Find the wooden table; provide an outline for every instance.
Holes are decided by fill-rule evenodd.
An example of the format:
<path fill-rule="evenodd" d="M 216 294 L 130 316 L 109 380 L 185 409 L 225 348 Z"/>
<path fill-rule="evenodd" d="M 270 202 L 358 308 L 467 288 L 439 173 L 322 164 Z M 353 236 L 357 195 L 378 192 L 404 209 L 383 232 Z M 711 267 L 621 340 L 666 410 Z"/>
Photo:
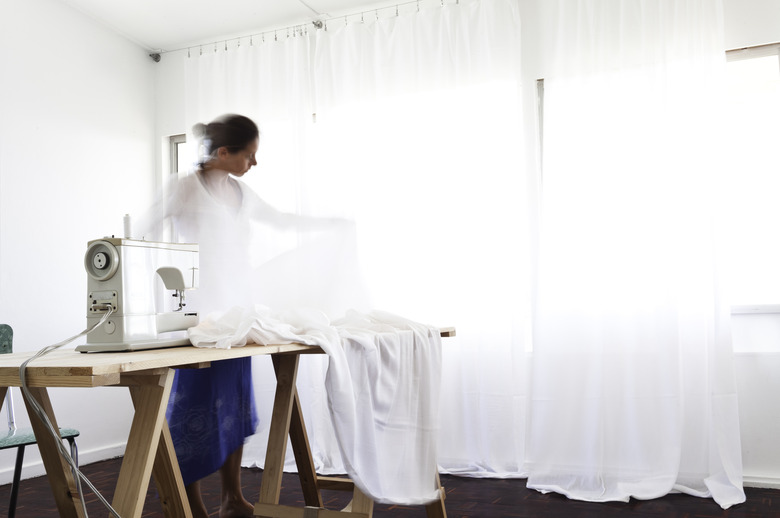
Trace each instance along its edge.
<path fill-rule="evenodd" d="M 83 387 L 120 386 L 129 388 L 135 410 L 112 505 L 122 518 L 137 518 L 141 516 L 150 478 L 153 473 L 166 517 L 192 517 L 165 416 L 174 375 L 176 368 L 205 368 L 215 361 L 259 355 L 272 355 L 277 381 L 269 438 L 259 500 L 255 507 L 255 515 L 284 518 L 371 518 L 373 503 L 346 479 L 318 476 L 315 472 L 295 384 L 300 354 L 324 354 L 320 347 L 295 344 L 258 346 L 253 344 L 227 350 L 186 347 L 119 353 L 79 353 L 72 350 L 53 352 L 30 363 L 26 372 L 27 383 L 33 396 L 44 409 L 54 427 L 58 427 L 47 391 L 47 387 Z M 60 517 L 83 517 L 82 507 L 74 478 L 68 465 L 59 455 L 57 444 L 25 400 Z M 305 509 L 278 505 L 288 434 L 294 451 L 306 505 Z M 5 400 L 7 387 L 20 385 L 19 366 L 34 353 L 0 355 L 0 403 Z M 322 509 L 321 489 L 352 489 L 354 493 L 351 509 L 336 511 Z M 439 500 L 426 506 L 429 518 L 445 518 L 444 492 L 441 488 Z M 454 336 L 454 328 L 443 328 L 441 336 Z"/>

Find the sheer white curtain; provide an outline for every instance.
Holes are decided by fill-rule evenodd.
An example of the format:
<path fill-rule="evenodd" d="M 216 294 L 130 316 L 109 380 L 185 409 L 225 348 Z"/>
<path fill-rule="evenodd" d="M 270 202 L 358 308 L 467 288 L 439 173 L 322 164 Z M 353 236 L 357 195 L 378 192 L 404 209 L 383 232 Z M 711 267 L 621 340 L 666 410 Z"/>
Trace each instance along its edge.
<path fill-rule="evenodd" d="M 284 302 L 326 306 L 332 314 L 349 306 L 348 291 L 356 305 L 363 303 L 361 293 L 332 284 L 332 301 L 310 296 L 335 274 L 342 280 L 359 268 L 370 306 L 430 324 L 457 326 L 458 337 L 445 340 L 439 459 L 445 470 L 467 473 L 517 476 L 522 463 L 529 301 L 527 223 L 518 76 L 520 48 L 518 6 L 514 0 L 432 1 L 402 5 L 355 17 L 327 21 L 327 30 L 287 33 L 221 46 L 192 50 L 187 63 L 187 126 L 226 112 L 244 113 L 257 121 L 262 132 L 258 166 L 244 178 L 263 198 L 281 209 L 316 216 L 340 216 L 354 221 L 354 233 L 335 243 L 267 233 L 258 247 L 258 263 L 296 263 L 311 281 Z M 318 472 L 343 471 L 326 409 L 323 379 L 326 359 L 309 357 L 302 360 L 299 388 Z M 263 465 L 275 376 L 266 361 L 256 363 L 255 383 L 262 427 L 245 447 L 244 465 Z M 258 293 L 259 301 L 278 301 L 279 294 Z M 274 259 L 275 249 L 287 251 Z"/>
<path fill-rule="evenodd" d="M 327 30 L 298 32 L 195 51 L 187 62 L 187 126 L 229 111 L 247 114 L 262 126 L 260 165 L 244 179 L 265 199 L 280 209 L 309 215 L 340 216 L 354 221 L 353 233 L 334 241 L 266 233 L 258 246 L 257 264 L 295 264 L 308 282 L 291 281 L 284 302 L 327 306 L 332 313 L 348 307 L 351 300 L 430 324 L 457 326 L 458 338 L 445 340 L 439 462 L 444 471 L 479 476 L 529 476 L 529 486 L 591 500 L 651 498 L 676 489 L 713 497 L 725 507 L 744 499 L 727 312 L 717 280 L 717 227 L 711 217 L 717 200 L 717 89 L 722 58 L 720 2 L 708 0 L 539 1 L 541 32 L 549 37 L 541 48 L 554 65 L 545 81 L 543 206 L 540 250 L 534 249 L 536 192 L 526 166 L 520 98 L 520 24 L 517 0 L 422 1 L 401 6 L 327 23 Z M 326 358 L 306 357 L 301 369 L 299 387 L 318 471 L 342 472 L 323 393 Z M 275 378 L 267 361 L 258 360 L 255 383 L 263 424 L 245 448 L 245 465 L 262 465 Z M 280 301 L 264 291 L 258 299 Z"/>
<path fill-rule="evenodd" d="M 744 501 L 736 392 L 733 375 L 728 306 L 721 288 L 718 269 L 719 228 L 716 216 L 722 167 L 719 97 L 725 60 L 720 2 L 705 0 L 582 0 L 544 1 L 543 13 L 553 65 L 545 81 L 543 202 L 539 287 L 535 310 L 533 380 L 528 450 L 529 487 L 560 492 L 572 498 L 600 501 L 658 497 L 674 490 L 713 497 L 723 508 Z"/>

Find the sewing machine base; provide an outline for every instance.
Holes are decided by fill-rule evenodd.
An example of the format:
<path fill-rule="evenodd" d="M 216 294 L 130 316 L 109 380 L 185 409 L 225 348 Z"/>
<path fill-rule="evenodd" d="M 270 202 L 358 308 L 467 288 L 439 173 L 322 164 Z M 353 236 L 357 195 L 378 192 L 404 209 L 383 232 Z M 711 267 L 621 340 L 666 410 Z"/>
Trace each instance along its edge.
<path fill-rule="evenodd" d="M 178 338 L 161 339 L 120 343 L 94 343 L 81 345 L 77 346 L 75 350 L 79 352 L 126 352 L 142 350 L 157 349 L 173 347 L 188 346 L 192 345 L 188 337 Z"/>

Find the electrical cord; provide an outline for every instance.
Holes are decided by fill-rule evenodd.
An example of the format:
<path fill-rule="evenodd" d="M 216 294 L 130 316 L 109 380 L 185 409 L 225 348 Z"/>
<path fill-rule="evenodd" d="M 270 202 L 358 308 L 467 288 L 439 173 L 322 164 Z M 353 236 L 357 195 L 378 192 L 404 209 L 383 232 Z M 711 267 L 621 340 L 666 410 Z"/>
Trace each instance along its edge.
<path fill-rule="evenodd" d="M 19 369 L 20 385 L 23 396 L 33 411 L 44 425 L 52 436 L 56 438 L 55 442 L 61 455 L 71 468 L 75 476 L 79 496 L 84 516 L 88 517 L 81 481 L 83 480 L 114 517 L 121 518 L 109 503 L 80 470 L 63 444 L 58 430 L 54 427 L 45 411 L 33 397 L 27 385 L 26 374 L 26 369 L 29 363 L 91 332 L 104 323 L 114 311 L 110 304 L 104 305 L 106 312 L 100 321 L 76 335 L 61 342 L 43 348 L 30 358 L 23 362 Z"/>

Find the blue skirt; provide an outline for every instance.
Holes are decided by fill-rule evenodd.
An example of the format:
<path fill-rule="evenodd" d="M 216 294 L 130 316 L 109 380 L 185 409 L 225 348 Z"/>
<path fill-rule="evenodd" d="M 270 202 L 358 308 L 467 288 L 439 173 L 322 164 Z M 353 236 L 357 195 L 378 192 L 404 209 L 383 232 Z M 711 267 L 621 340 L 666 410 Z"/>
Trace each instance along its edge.
<path fill-rule="evenodd" d="M 215 472 L 222 466 L 229 455 L 244 444 L 245 439 L 255 433 L 258 423 L 252 386 L 251 357 L 213 362 L 211 368 L 199 369 L 182 369 L 176 371 L 166 415 L 184 484 L 189 485 Z"/>

